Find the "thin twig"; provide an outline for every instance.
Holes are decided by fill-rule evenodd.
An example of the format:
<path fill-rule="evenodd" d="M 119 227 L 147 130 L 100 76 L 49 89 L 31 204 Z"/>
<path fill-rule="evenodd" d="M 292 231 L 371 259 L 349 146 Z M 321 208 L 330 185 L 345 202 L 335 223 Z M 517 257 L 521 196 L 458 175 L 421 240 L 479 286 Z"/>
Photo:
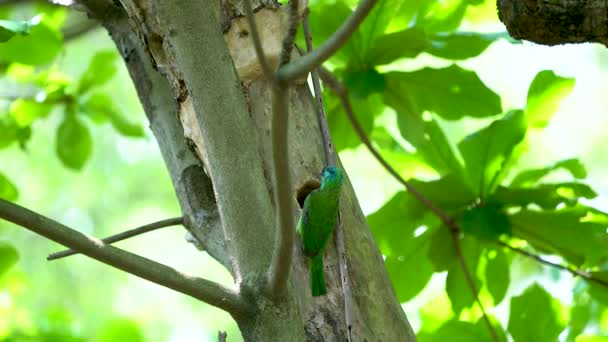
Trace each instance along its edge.
<path fill-rule="evenodd" d="M 250 29 L 251 36 L 256 54 L 264 75 L 268 80 L 273 80 L 273 72 L 267 59 L 262 45 L 260 36 L 258 31 L 254 12 L 253 11 L 251 3 L 251 0 L 245 0 L 244 2 L 245 10 Z"/>
<path fill-rule="evenodd" d="M 356 132 L 363 143 L 386 170 L 406 188 L 405 189 L 443 221 L 442 222 L 451 230 L 452 238 L 457 257 L 462 267 L 468 285 L 474 297 L 482 312 L 483 318 L 494 341 L 499 341 L 497 334 L 489 319 L 481 302 L 477 294 L 477 290 L 472 278 L 470 271 L 467 267 L 464 257 L 461 250 L 458 238 L 460 230 L 455 220 L 437 206 L 407 181 L 400 176 L 380 154 L 374 147 L 356 118 L 348 96 L 346 88 L 327 70 L 321 68 L 320 73 L 323 80 L 340 98 L 345 111 Z"/>
<path fill-rule="evenodd" d="M 274 77 L 272 88 L 272 134 L 273 162 L 275 177 L 275 184 L 276 225 L 276 236 L 271 263 L 268 273 L 268 294 L 275 298 L 282 296 L 286 289 L 292 262 L 293 246 L 295 238 L 294 199 L 291 192 L 291 177 L 288 153 L 289 88 L 286 84 Z M 283 41 L 283 50 L 281 54 L 281 65 L 288 63 L 294 43 L 295 36 L 299 22 L 298 10 L 299 0 L 291 0 L 289 4 L 289 25 L 288 32 Z"/>
<path fill-rule="evenodd" d="M 378 0 L 362 0 L 354 11 L 337 30 L 331 37 L 318 48 L 294 61 L 281 67 L 278 72 L 278 78 L 284 82 L 289 82 L 302 77 L 320 65 L 329 58 L 346 43 L 375 5 Z"/>
<path fill-rule="evenodd" d="M 335 229 L 335 237 L 336 249 L 338 256 L 338 260 L 344 303 L 344 307 L 345 321 L 347 329 L 347 342 L 352 341 L 353 312 L 352 295 L 346 258 L 344 231 L 340 213 L 339 211 Z M 318 68 L 314 68 L 311 73 L 313 87 L 316 103 L 316 107 L 324 144 L 324 149 L 327 165 L 333 167 L 336 163 L 336 156 L 334 150 L 326 116 L 318 74 Z M 304 16 L 303 21 L 303 27 L 307 50 L 308 54 L 313 51 L 312 40 L 307 11 Z"/>
<path fill-rule="evenodd" d="M 455 230 L 451 230 L 451 235 L 454 249 L 458 260 L 460 264 L 468 286 L 472 293 L 473 298 L 478 305 L 482 313 L 482 317 L 487 326 L 489 331 L 492 336 L 493 341 L 498 342 L 499 340 L 497 333 L 489 319 L 489 317 L 485 311 L 483 304 L 482 304 L 478 294 L 478 290 L 474 282 L 473 277 L 471 271 L 466 264 L 466 261 L 464 257 L 460 243 L 459 236 L 459 231 Z"/>
<path fill-rule="evenodd" d="M 227 333 L 224 331 L 218 331 L 218 342 L 226 342 L 227 340 Z"/>
<path fill-rule="evenodd" d="M 0 218 L 13 223 L 99 261 L 106 264 L 157 284 L 190 296 L 222 309 L 234 315 L 241 315 L 247 313 L 247 307 L 243 302 L 236 291 L 211 281 L 185 274 L 163 264 L 106 244 L 95 238 L 81 233 L 49 218 L 13 203 L 0 199 Z"/>
<path fill-rule="evenodd" d="M 514 252 L 522 255 L 532 259 L 538 262 L 570 273 L 574 276 L 580 277 L 586 280 L 603 286 L 608 287 L 608 281 L 601 279 L 593 277 L 590 273 L 577 269 L 559 264 L 548 261 L 537 255 L 520 248 L 514 247 L 502 241 L 497 241 L 497 244 L 506 248 Z"/>
<path fill-rule="evenodd" d="M 129 230 L 101 239 L 101 241 L 107 244 L 111 244 L 120 241 L 136 236 L 153 231 L 159 229 L 171 226 L 183 225 L 183 217 L 176 217 L 155 222 L 130 230 Z M 47 258 L 48 261 L 56 260 L 62 258 L 73 255 L 78 254 L 76 251 L 69 249 L 51 254 Z"/>

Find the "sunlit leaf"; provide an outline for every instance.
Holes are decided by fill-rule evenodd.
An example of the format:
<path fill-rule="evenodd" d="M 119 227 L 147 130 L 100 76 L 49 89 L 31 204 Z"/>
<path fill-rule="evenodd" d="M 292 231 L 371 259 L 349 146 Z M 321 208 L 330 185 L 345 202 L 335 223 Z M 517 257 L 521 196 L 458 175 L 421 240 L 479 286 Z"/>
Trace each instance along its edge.
<path fill-rule="evenodd" d="M 461 249 L 467 269 L 468 270 L 476 292 L 474 293 L 472 288 L 468 281 L 460 262 L 454 262 L 448 271 L 446 282 L 446 291 L 452 305 L 453 312 L 458 316 L 463 309 L 472 306 L 475 302 L 475 297 L 480 289 L 481 282 L 477 274 L 477 268 L 482 250 L 481 245 L 473 238 L 465 238 L 460 241 Z"/>
<path fill-rule="evenodd" d="M 449 34 L 436 34 L 429 37 L 428 48 L 424 51 L 441 58 L 453 60 L 461 60 L 476 57 L 486 50 L 488 46 L 497 40 L 504 37 L 509 37 L 507 32 L 482 34 L 470 32 L 456 32 Z"/>
<path fill-rule="evenodd" d="M 500 208 L 490 205 L 480 207 L 476 206 L 466 210 L 459 221 L 459 225 L 465 233 L 469 233 L 482 240 L 490 241 L 494 241 L 504 234 L 510 234 L 511 230 L 511 225 L 507 216 L 502 212 Z"/>
<path fill-rule="evenodd" d="M 588 185 L 574 182 L 564 182 L 566 183 L 544 184 L 540 184 L 532 188 L 516 187 L 505 187 L 499 186 L 496 191 L 492 196 L 492 200 L 507 206 L 518 206 L 525 207 L 531 204 L 535 204 L 544 209 L 554 209 L 559 205 L 563 203 L 569 206 L 573 206 L 577 204 L 580 198 L 592 199 L 598 195 Z"/>
<path fill-rule="evenodd" d="M 411 58 L 415 57 L 426 49 L 428 43 L 424 31 L 416 26 L 405 30 L 391 33 L 380 36 L 373 41 L 366 53 L 365 61 L 371 66 L 388 64 L 402 58 Z"/>
<path fill-rule="evenodd" d="M 433 267 L 428 257 L 428 238 L 423 236 L 414 239 L 410 248 L 402 252 L 403 255 L 386 257 L 385 264 L 399 301 L 406 302 L 414 297 L 423 290 L 429 281 L 433 273 Z"/>
<path fill-rule="evenodd" d="M 569 172 L 575 179 L 583 179 L 587 177 L 587 172 L 584 166 L 579 159 L 574 158 L 570 159 L 561 160 L 552 165 L 542 168 L 527 170 L 521 172 L 515 177 L 511 183 L 512 187 L 532 185 L 544 177 L 555 171 L 563 169 Z"/>
<path fill-rule="evenodd" d="M 559 335 L 565 326 L 559 319 L 556 310 L 558 301 L 552 298 L 542 287 L 537 284 L 533 284 L 525 290 L 522 294 L 511 299 L 511 307 L 508 326 L 508 330 L 515 341 L 520 342 L 557 341 Z"/>
<path fill-rule="evenodd" d="M 19 259 L 19 255 L 16 249 L 11 245 L 8 242 L 0 241 L 0 277 L 6 273 Z"/>
<path fill-rule="evenodd" d="M 526 240 L 536 248 L 546 253 L 558 253 L 571 263 L 578 266 L 584 263 L 589 266 L 598 265 L 608 260 L 608 234 L 606 234 L 606 215 L 595 210 L 582 206 L 554 211 L 542 211 L 523 210 L 510 216 L 513 228 L 513 234 Z"/>
<path fill-rule="evenodd" d="M 66 167 L 77 170 L 81 169 L 89 158 L 91 154 L 93 141 L 89 130 L 80 120 L 77 116 L 67 113 L 64 117 L 63 121 L 57 129 L 56 144 L 56 152 L 59 158 Z"/>
<path fill-rule="evenodd" d="M 102 123 L 109 120 L 113 127 L 120 133 L 125 136 L 134 137 L 144 137 L 144 131 L 141 125 L 128 121 L 116 107 L 111 98 L 107 94 L 97 92 L 92 94 L 82 105 L 81 110 L 90 117 L 97 123 Z"/>
<path fill-rule="evenodd" d="M 414 187 L 435 205 L 444 210 L 454 210 L 461 209 L 471 204 L 475 199 L 475 197 L 471 190 L 456 176 L 452 174 L 449 174 L 437 180 L 429 181 L 420 181 L 412 178 L 409 182 Z M 448 196 L 445 194 L 451 194 Z"/>
<path fill-rule="evenodd" d="M 18 191 L 16 186 L 1 172 L 0 173 L 0 198 L 10 201 L 13 201 L 17 199 L 18 195 Z"/>
<path fill-rule="evenodd" d="M 551 70 L 545 70 L 538 73 L 532 82 L 528 91 L 526 111 L 528 119 L 528 126 L 535 128 L 541 128 L 546 127 L 552 117 L 557 111 L 564 97 L 568 95 L 574 87 L 576 81 L 572 78 L 566 78 L 558 76 Z"/>
<path fill-rule="evenodd" d="M 493 299 L 495 307 L 504 299 L 510 284 L 510 264 L 506 254 L 500 249 L 492 249 L 487 254 L 488 256 L 485 270 L 486 286 Z"/>
<path fill-rule="evenodd" d="M 32 100 L 24 99 L 18 99 L 13 101 L 10 108 L 10 113 L 13 117 L 18 126 L 22 127 L 26 127 L 31 125 L 36 119 L 47 117 L 53 107 L 50 103 L 38 102 Z"/>
<path fill-rule="evenodd" d="M 465 70 L 455 65 L 441 69 L 426 68 L 411 72 L 392 72 L 384 74 L 387 82 L 387 93 L 384 100 L 399 112 L 407 108 L 403 101 L 408 100 L 411 104 L 409 110 L 420 117 L 424 111 L 431 111 L 446 119 L 453 120 L 459 119 L 465 116 L 476 117 L 485 117 L 497 115 L 502 111 L 500 97 L 484 85 L 477 75 L 473 72 Z"/>
<path fill-rule="evenodd" d="M 575 341 L 577 336 L 581 334 L 584 330 L 588 323 L 591 318 L 591 309 L 589 303 L 578 303 L 570 309 L 570 319 L 568 323 L 568 336 L 566 341 Z"/>
<path fill-rule="evenodd" d="M 30 32 L 31 23 L 28 21 L 14 21 L 0 20 L 0 43 L 5 42 L 9 40 L 14 36 L 19 34 L 22 35 L 26 35 Z"/>
<path fill-rule="evenodd" d="M 17 35 L 4 43 L 0 44 L 0 60 L 8 62 L 16 62 L 29 65 L 43 65 L 52 62 L 60 50 L 62 45 L 62 37 L 60 32 L 49 25 L 44 21 L 42 21 L 32 26 L 28 35 Z"/>
<path fill-rule="evenodd" d="M 506 333 L 498 320 L 491 315 L 488 314 L 488 319 L 489 319 L 494 331 L 495 332 L 499 342 L 506 342 L 508 341 Z M 489 330 L 487 323 L 483 317 L 482 317 L 477 320 L 475 325 L 479 330 L 484 337 L 484 341 L 490 341 L 494 339 Z"/>
<path fill-rule="evenodd" d="M 416 24 L 424 29 L 427 33 L 444 32 L 451 32 L 457 29 L 460 25 L 469 4 L 467 1 L 459 0 L 450 0 L 448 1 L 435 1 L 427 11 L 425 16 L 421 17 Z"/>
<path fill-rule="evenodd" d="M 465 163 L 466 172 L 468 175 L 469 184 L 473 187 L 475 194 L 482 198 L 484 198 L 493 192 L 498 185 L 497 182 L 501 172 L 504 172 L 504 167 L 516 146 L 524 139 L 526 132 L 526 126 L 525 115 L 520 111 L 512 111 L 501 119 L 495 121 L 488 126 L 468 136 L 459 143 L 458 146 Z"/>
<path fill-rule="evenodd" d="M 77 92 L 81 94 L 86 92 L 92 88 L 92 87 L 102 85 L 111 79 L 116 73 L 117 69 L 115 63 L 117 55 L 115 51 L 102 51 L 95 54 L 92 58 L 89 65 L 82 75 L 79 82 Z"/>

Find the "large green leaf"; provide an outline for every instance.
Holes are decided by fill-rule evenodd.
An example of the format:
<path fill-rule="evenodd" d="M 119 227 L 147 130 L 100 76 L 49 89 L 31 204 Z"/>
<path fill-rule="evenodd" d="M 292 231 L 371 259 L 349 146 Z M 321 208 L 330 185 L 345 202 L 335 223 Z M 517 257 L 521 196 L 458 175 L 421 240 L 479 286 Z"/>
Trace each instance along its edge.
<path fill-rule="evenodd" d="M 432 264 L 435 272 L 440 272 L 447 271 L 456 261 L 456 255 L 453 244 L 451 232 L 445 227 L 441 227 L 441 228 L 432 233 L 429 244 L 428 257 Z"/>
<path fill-rule="evenodd" d="M 346 115 L 340 100 L 332 95 L 324 96 L 326 107 L 328 124 L 332 135 L 332 139 L 335 145 L 337 151 L 356 147 L 361 144 L 361 140 L 355 131 L 350 121 Z M 369 137 L 373 128 L 375 117 L 380 114 L 383 108 L 379 95 L 371 95 L 364 99 L 359 99 L 353 98 L 351 101 L 352 109 L 357 120 L 362 127 L 365 134 Z"/>
<path fill-rule="evenodd" d="M 424 235 L 413 240 L 409 249 L 402 252 L 402 255 L 394 256 L 388 256 L 385 261 L 386 267 L 396 292 L 399 302 L 406 302 L 414 297 L 424 289 L 432 276 L 433 272 L 433 267 L 428 257 L 428 237 Z"/>
<path fill-rule="evenodd" d="M 576 303 L 570 310 L 570 318 L 568 324 L 568 335 L 566 341 L 569 342 L 573 342 L 577 339 L 575 338 L 582 333 L 589 322 L 591 318 L 591 309 L 589 303 Z"/>
<path fill-rule="evenodd" d="M 144 137 L 144 131 L 141 125 L 128 121 L 120 112 L 109 96 L 103 93 L 94 93 L 81 105 L 81 110 L 92 118 L 95 122 L 105 122 L 105 119 L 108 119 L 114 128 L 120 133 L 125 136 L 134 137 Z"/>
<path fill-rule="evenodd" d="M 537 183 L 539 180 L 553 172 L 562 169 L 568 171 L 575 179 L 583 179 L 587 177 L 587 172 L 584 166 L 579 159 L 574 158 L 572 159 L 567 159 L 561 160 L 549 166 L 542 168 L 527 170 L 523 171 L 516 175 L 510 185 L 514 187 L 521 186 L 528 186 Z"/>
<path fill-rule="evenodd" d="M 7 272 L 19 259 L 19 255 L 16 249 L 11 245 L 6 242 L 0 241 L 0 276 Z"/>
<path fill-rule="evenodd" d="M 587 281 L 589 288 L 588 294 L 596 301 L 604 305 L 608 305 L 608 287 L 604 284 L 608 283 L 608 271 L 596 271 L 594 272 L 589 272 L 589 276 L 602 282 L 602 284 L 591 281 Z"/>
<path fill-rule="evenodd" d="M 453 312 L 458 316 L 463 309 L 472 306 L 475 302 L 475 297 L 480 289 L 481 281 L 477 275 L 477 268 L 479 263 L 479 259 L 482 252 L 482 246 L 475 238 L 466 237 L 460 241 L 461 250 L 467 268 L 476 291 L 475 294 L 468 281 L 460 262 L 454 262 L 448 271 L 446 282 L 446 291 L 452 305 Z"/>
<path fill-rule="evenodd" d="M 467 209 L 463 214 L 459 221 L 459 225 L 465 233 L 469 233 L 482 240 L 489 241 L 496 241 L 502 234 L 511 234 L 511 225 L 507 216 L 502 212 L 501 208 L 491 205 L 485 206 L 477 206 Z"/>
<path fill-rule="evenodd" d="M 453 60 L 462 60 L 478 56 L 491 44 L 497 40 L 504 37 L 508 37 L 508 33 L 504 32 L 498 33 L 487 33 L 485 34 L 469 32 L 458 32 L 449 34 L 441 33 L 430 36 L 425 52 L 441 58 Z"/>
<path fill-rule="evenodd" d="M 531 204 L 535 204 L 544 209 L 555 209 L 558 205 L 563 203 L 569 206 L 575 206 L 580 198 L 592 199 L 598 196 L 588 185 L 574 182 L 564 182 L 566 183 L 544 184 L 540 184 L 533 188 L 515 187 L 505 187 L 499 186 L 491 197 L 491 201 L 495 201 L 506 206 L 518 206 L 525 207 Z"/>
<path fill-rule="evenodd" d="M 363 69 L 353 70 L 347 69 L 343 75 L 344 83 L 348 90 L 351 99 L 364 99 L 375 93 L 383 93 L 386 88 L 386 82 L 383 75 L 378 72 L 376 69 Z"/>
<path fill-rule="evenodd" d="M 513 228 L 513 234 L 526 240 L 536 248 L 547 253 L 558 253 L 571 263 L 578 266 L 584 264 L 590 267 L 608 261 L 608 235 L 606 229 L 608 217 L 604 214 L 588 207 L 579 206 L 572 208 L 568 208 L 555 211 L 545 211 L 541 212 L 529 210 L 523 210 L 510 216 Z"/>
<path fill-rule="evenodd" d="M 558 76 L 552 71 L 545 70 L 538 73 L 530 85 L 528 92 L 526 111 L 528 118 L 528 126 L 535 128 L 541 128 L 546 127 L 552 117 L 559 108 L 563 97 L 567 96 L 573 89 L 575 84 L 575 80 L 571 78 L 565 78 Z"/>
<path fill-rule="evenodd" d="M 44 20 L 32 26 L 28 35 L 19 35 L 15 36 L 7 42 L 0 44 L 0 60 L 7 62 L 16 62 L 29 65 L 43 65 L 52 62 L 60 50 L 62 45 L 62 37 L 60 32 L 48 25 Z"/>
<path fill-rule="evenodd" d="M 428 44 L 425 33 L 422 29 L 415 27 L 383 35 L 372 41 L 366 55 L 365 59 L 371 66 L 388 64 L 399 59 L 406 58 L 413 58 L 426 49 Z"/>
<path fill-rule="evenodd" d="M 511 301 L 508 329 L 515 342 L 557 341 L 559 335 L 565 326 L 559 319 L 557 309 L 558 301 L 552 298 L 539 284 L 534 284 L 529 287 L 519 296 L 513 297 Z"/>
<path fill-rule="evenodd" d="M 482 342 L 486 342 L 488 340 L 484 331 L 488 327 L 477 325 L 473 323 L 455 320 L 449 320 L 439 327 L 428 339 L 424 339 L 422 342 L 426 341 L 435 342 L 453 341 Z"/>
<path fill-rule="evenodd" d="M 0 20 L 0 43 L 5 42 L 9 40 L 14 36 L 19 34 L 22 35 L 26 35 L 30 32 L 31 23 L 28 21 L 14 21 Z"/>
<path fill-rule="evenodd" d="M 426 12 L 426 15 L 420 17 L 417 22 L 416 25 L 423 28 L 427 33 L 444 32 L 451 32 L 457 29 L 460 25 L 470 2 L 463 0 L 448 0 L 446 1 L 437 1 L 433 2 Z"/>
<path fill-rule="evenodd" d="M 76 115 L 68 112 L 64 117 L 63 121 L 57 129 L 56 144 L 56 152 L 59 158 L 66 167 L 77 170 L 81 169 L 89 158 L 91 154 L 93 142 L 89 130 L 80 120 Z"/>
<path fill-rule="evenodd" d="M 524 139 L 526 132 L 526 123 L 525 116 L 522 111 L 513 111 L 486 127 L 468 136 L 457 145 L 465 162 L 465 167 L 469 182 L 477 196 L 484 198 L 493 192 L 498 185 L 497 181 L 504 170 L 504 166 L 508 161 L 515 147 Z"/>
<path fill-rule="evenodd" d="M 411 72 L 392 72 L 384 74 L 387 81 L 387 93 L 384 101 L 399 112 L 408 107 L 401 102 L 406 100 L 410 102 L 410 111 L 420 117 L 424 111 L 431 111 L 448 120 L 456 120 L 465 116 L 476 117 L 485 117 L 497 115 L 502 111 L 500 97 L 484 85 L 477 75 L 473 72 L 465 70 L 455 65 L 440 69 L 426 68 Z"/>
<path fill-rule="evenodd" d="M 403 191 L 398 193 L 386 203 L 379 210 L 368 216 L 367 220 L 371 230 L 380 249 L 384 255 L 397 257 L 403 255 L 414 248 L 414 242 L 417 237 L 415 233 L 418 228 L 423 226 L 430 227 L 434 227 L 438 222 L 436 217 L 432 214 L 418 201 L 413 196 Z"/>
<path fill-rule="evenodd" d="M 1 172 L 0 173 L 0 198 L 10 201 L 13 201 L 17 199 L 18 195 L 18 191 L 16 186 Z"/>
<path fill-rule="evenodd" d="M 93 87 L 101 85 L 108 81 L 116 74 L 117 70 L 115 63 L 117 57 L 117 53 L 111 49 L 110 51 L 102 51 L 95 54 L 92 58 L 89 65 L 82 75 L 79 82 L 77 92 L 81 94 L 85 93 Z"/>
<path fill-rule="evenodd" d="M 422 181 L 414 179 L 409 180 L 410 184 L 420 192 L 435 205 L 444 210 L 451 211 L 461 209 L 472 204 L 475 201 L 475 197 L 471 190 L 456 176 L 452 174 L 449 174 L 437 180 L 429 181 Z"/>
<path fill-rule="evenodd" d="M 510 264 L 507 256 L 502 249 L 493 249 L 488 251 L 487 252 L 487 261 L 485 271 L 486 286 L 493 299 L 495 307 L 504 299 L 510 284 Z"/>

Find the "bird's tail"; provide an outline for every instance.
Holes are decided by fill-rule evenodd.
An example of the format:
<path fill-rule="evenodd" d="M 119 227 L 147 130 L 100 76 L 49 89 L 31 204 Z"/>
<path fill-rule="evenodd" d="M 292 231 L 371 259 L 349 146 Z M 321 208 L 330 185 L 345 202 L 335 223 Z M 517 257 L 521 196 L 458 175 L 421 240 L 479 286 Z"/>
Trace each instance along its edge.
<path fill-rule="evenodd" d="M 320 253 L 310 259 L 310 272 L 311 284 L 312 296 L 315 297 L 325 295 L 327 292 L 324 276 L 323 253 Z"/>

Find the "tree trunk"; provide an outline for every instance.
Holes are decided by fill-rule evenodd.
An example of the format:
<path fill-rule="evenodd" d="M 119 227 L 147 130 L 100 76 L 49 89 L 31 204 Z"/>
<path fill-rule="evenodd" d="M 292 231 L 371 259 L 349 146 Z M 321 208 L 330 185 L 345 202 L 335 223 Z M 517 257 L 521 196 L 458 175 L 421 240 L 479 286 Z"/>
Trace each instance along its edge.
<path fill-rule="evenodd" d="M 261 290 L 274 247 L 275 221 L 271 135 L 271 85 L 261 76 L 252 48 L 240 1 L 192 1 L 138 0 L 118 2 L 112 1 L 81 0 L 93 18 L 100 19 L 114 39 L 127 65 L 171 176 L 188 228 L 198 244 L 229 270 L 248 305 L 247 311 L 232 313 L 246 341 L 414 341 L 415 337 L 396 297 L 380 255 L 350 183 L 342 190 L 341 215 L 344 229 L 345 261 L 347 272 L 341 272 L 334 239 L 329 243 L 325 258 L 328 296 L 311 298 L 308 269 L 300 248 L 300 241 L 296 241 L 287 295 L 271 302 Z M 293 200 L 311 189 L 311 184 L 318 183 L 320 171 L 325 165 L 322 135 L 308 87 L 302 83 L 290 89 L 289 160 L 291 167 Z M 253 0 L 267 53 L 272 60 L 280 43 L 286 16 L 276 2 Z"/>

